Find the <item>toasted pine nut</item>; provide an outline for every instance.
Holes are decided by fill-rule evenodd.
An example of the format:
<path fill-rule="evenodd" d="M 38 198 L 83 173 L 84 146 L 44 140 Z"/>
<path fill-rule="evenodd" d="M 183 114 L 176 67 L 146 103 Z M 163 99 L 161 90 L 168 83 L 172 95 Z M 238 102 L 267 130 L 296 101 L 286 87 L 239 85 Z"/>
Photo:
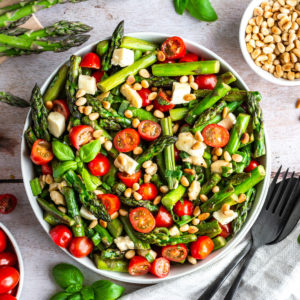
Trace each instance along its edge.
<path fill-rule="evenodd" d="M 193 234 L 199 231 L 199 229 L 195 226 L 190 226 L 188 230 L 189 233 L 192 234 Z"/>
<path fill-rule="evenodd" d="M 78 98 L 83 97 L 86 93 L 87 92 L 83 89 L 79 89 L 76 94 L 76 98 Z"/>
<path fill-rule="evenodd" d="M 150 160 L 146 161 L 142 164 L 142 167 L 146 169 L 147 168 L 149 167 L 154 163 Z"/>
<path fill-rule="evenodd" d="M 139 154 L 143 153 L 143 151 L 142 147 L 138 146 L 133 150 L 133 152 L 135 155 L 139 155 Z"/>
<path fill-rule="evenodd" d="M 160 202 L 162 198 L 161 196 L 157 196 L 153 201 L 154 206 L 155 205 L 158 205 Z"/>
<path fill-rule="evenodd" d="M 223 110 L 222 114 L 222 118 L 224 119 L 228 116 L 229 112 L 229 108 L 226 106 Z"/>
<path fill-rule="evenodd" d="M 164 185 L 160 187 L 160 192 L 164 194 L 168 192 L 169 190 L 168 186 Z"/>
<path fill-rule="evenodd" d="M 191 82 L 190 85 L 193 90 L 198 90 L 199 88 L 198 84 L 195 82 Z"/>
<path fill-rule="evenodd" d="M 127 110 L 124 112 L 124 116 L 127 118 L 132 118 L 133 116 L 133 114 L 131 110 Z"/>
<path fill-rule="evenodd" d="M 197 225 L 201 222 L 200 221 L 198 218 L 196 218 L 192 220 L 192 224 L 196 226 Z"/>
<path fill-rule="evenodd" d="M 232 156 L 232 160 L 239 163 L 240 162 L 244 159 L 243 158 L 240 154 L 233 154 Z"/>
<path fill-rule="evenodd" d="M 243 193 L 239 195 L 238 198 L 238 203 L 241 203 L 247 200 L 245 199 L 247 198 L 245 194 Z"/>
<path fill-rule="evenodd" d="M 124 195 L 126 198 L 130 198 L 132 193 L 132 189 L 131 188 L 127 188 L 124 193 Z"/>
<path fill-rule="evenodd" d="M 193 94 L 187 94 L 182 98 L 186 101 L 191 101 L 196 99 L 196 96 Z"/>
<path fill-rule="evenodd" d="M 158 61 L 162 61 L 160 62 L 165 61 L 166 57 L 164 53 L 165 52 L 160 51 L 157 53 L 157 57 Z"/>
<path fill-rule="evenodd" d="M 53 102 L 51 101 L 47 101 L 45 104 L 46 108 L 49 110 L 51 110 L 53 107 Z"/>
<path fill-rule="evenodd" d="M 140 70 L 139 71 L 139 75 L 144 78 L 150 78 L 150 74 L 147 69 L 142 69 Z"/>
<path fill-rule="evenodd" d="M 198 150 L 202 148 L 202 142 L 197 142 L 192 146 L 192 150 Z"/>
<path fill-rule="evenodd" d="M 152 175 L 148 174 L 145 174 L 144 177 L 144 183 L 149 183 L 151 181 Z"/>
<path fill-rule="evenodd" d="M 103 93 L 98 96 L 97 97 L 98 100 L 102 101 L 110 95 L 110 94 L 109 90 L 108 92 L 105 92 Z"/>
<path fill-rule="evenodd" d="M 92 121 L 97 120 L 99 117 L 99 113 L 97 112 L 93 112 L 95 113 L 91 113 L 89 116 L 89 119 Z"/>
<path fill-rule="evenodd" d="M 133 89 L 138 91 L 142 89 L 142 87 L 140 83 L 136 83 L 133 85 Z"/>
<path fill-rule="evenodd" d="M 156 93 L 158 92 L 153 92 L 149 94 L 148 99 L 151 101 L 155 100 L 158 94 Z"/>
<path fill-rule="evenodd" d="M 135 250 L 128 250 L 125 254 L 125 258 L 129 260 L 135 256 Z"/>
<path fill-rule="evenodd" d="M 133 75 L 129 75 L 126 80 L 126 82 L 128 85 L 132 85 L 135 81 L 135 77 Z"/>
<path fill-rule="evenodd" d="M 154 116 L 161 119 L 164 118 L 164 113 L 159 110 L 155 110 L 153 114 Z"/>
<path fill-rule="evenodd" d="M 220 190 L 219 185 L 218 187 L 217 185 L 213 187 L 212 190 L 213 193 L 218 193 Z"/>
<path fill-rule="evenodd" d="M 77 99 L 75 103 L 77 107 L 78 106 L 82 106 L 86 104 L 87 100 L 85 97 L 81 97 Z"/>
<path fill-rule="evenodd" d="M 221 148 L 215 148 L 215 152 L 214 150 L 215 155 L 220 156 L 223 154 L 223 149 Z"/>
<path fill-rule="evenodd" d="M 153 105 L 149 105 L 147 106 L 146 107 L 146 111 L 151 111 L 152 110 L 154 106 Z"/>
<path fill-rule="evenodd" d="M 136 192 L 135 193 L 134 191 L 133 196 L 135 199 L 136 200 L 142 200 L 142 195 Z"/>
<path fill-rule="evenodd" d="M 49 174 L 48 173 L 45 177 L 45 183 L 49 185 L 54 182 L 53 176 Z"/>
<path fill-rule="evenodd" d="M 123 167 L 125 163 L 125 160 L 123 156 L 119 155 L 117 158 L 118 161 Z"/>
<path fill-rule="evenodd" d="M 141 83 L 142 88 L 148 88 L 149 86 L 149 82 L 146 80 L 142 80 Z"/>
<path fill-rule="evenodd" d="M 206 202 L 208 199 L 208 197 L 204 194 L 202 194 L 200 195 L 200 199 L 202 202 Z"/>
<path fill-rule="evenodd" d="M 198 141 L 203 142 L 204 138 L 203 140 L 203 135 L 202 137 L 201 131 L 197 131 L 195 134 L 195 139 Z"/>
<path fill-rule="evenodd" d="M 110 109 L 111 105 L 110 102 L 107 101 L 103 101 L 102 103 L 103 107 L 107 110 Z"/>
<path fill-rule="evenodd" d="M 218 160 L 218 156 L 217 155 L 213 155 L 212 158 L 213 163 L 214 162 Z"/>
<path fill-rule="evenodd" d="M 187 83 L 188 81 L 188 76 L 184 75 L 185 76 L 181 76 L 179 80 L 181 84 L 182 83 Z"/>
<path fill-rule="evenodd" d="M 112 221 L 113 220 L 117 218 L 119 215 L 118 211 L 114 212 L 111 216 Z"/>
<path fill-rule="evenodd" d="M 222 211 L 223 214 L 224 212 L 230 210 L 230 205 L 228 203 L 224 203 L 226 204 L 223 204 L 221 209 Z"/>
<path fill-rule="evenodd" d="M 105 149 L 108 151 L 110 151 L 112 148 L 112 142 L 110 141 L 106 141 L 104 144 Z"/>
<path fill-rule="evenodd" d="M 92 110 L 92 106 L 85 106 L 84 110 L 84 114 L 87 115 L 91 114 Z"/>
<path fill-rule="evenodd" d="M 224 154 L 224 159 L 228 162 L 230 162 L 232 159 L 228 151 L 225 151 Z"/>
<path fill-rule="evenodd" d="M 96 139 L 98 139 L 102 136 L 103 132 L 100 128 L 99 130 L 94 131 L 93 133 L 93 137 Z"/>
<path fill-rule="evenodd" d="M 197 260 L 193 257 L 192 256 L 188 256 L 188 262 L 193 265 L 197 264 Z"/>
<path fill-rule="evenodd" d="M 182 176 L 180 180 L 180 182 L 184 187 L 188 187 L 189 186 L 189 182 L 187 178 L 184 176 Z"/>
<path fill-rule="evenodd" d="M 203 221 L 209 218 L 210 217 L 210 213 L 203 213 L 199 215 L 198 218 L 200 221 Z"/>
<path fill-rule="evenodd" d="M 187 224 L 183 224 L 185 225 L 181 226 L 179 230 L 182 232 L 187 232 L 189 229 L 189 225 Z"/>
<path fill-rule="evenodd" d="M 232 216 L 234 212 L 232 211 L 234 210 L 229 209 L 231 210 L 224 211 L 224 213 L 223 214 L 227 216 Z"/>
<path fill-rule="evenodd" d="M 132 121 L 132 125 L 135 129 L 136 128 L 139 126 L 140 122 L 141 121 L 137 118 L 134 118 Z"/>
<path fill-rule="evenodd" d="M 201 207 L 197 206 L 194 208 L 193 215 L 197 217 L 200 213 L 201 213 L 200 208 Z"/>
<path fill-rule="evenodd" d="M 241 142 L 243 144 L 247 144 L 249 142 L 250 138 L 249 134 L 246 132 L 242 135 Z"/>
<path fill-rule="evenodd" d="M 132 189 L 135 191 L 139 190 L 140 186 L 138 183 L 134 183 L 132 186 Z"/>
<path fill-rule="evenodd" d="M 107 226 L 107 222 L 103 220 L 100 220 L 99 223 L 103 228 L 106 228 Z"/>
<path fill-rule="evenodd" d="M 195 175 L 196 173 L 194 169 L 191 169 L 188 168 L 184 169 L 184 172 L 190 175 Z"/>
<path fill-rule="evenodd" d="M 63 206 L 58 206 L 58 210 L 64 213 L 68 212 L 67 211 L 67 209 Z"/>
<path fill-rule="evenodd" d="M 85 112 L 84 111 L 85 106 L 79 106 L 78 109 L 79 112 L 81 113 Z"/>
<path fill-rule="evenodd" d="M 158 90 L 158 88 L 156 87 L 152 87 L 151 90 L 153 92 L 157 92 Z"/>
<path fill-rule="evenodd" d="M 177 133 L 177 132 L 179 128 L 179 124 L 177 123 L 173 126 L 172 130 L 173 134 Z"/>
<path fill-rule="evenodd" d="M 95 227 L 96 225 L 97 227 L 98 221 L 99 220 L 94 219 L 96 220 L 91 221 L 90 225 L 89 223 L 89 228 L 91 229 Z"/>
<path fill-rule="evenodd" d="M 122 209 L 120 209 L 119 212 L 120 215 L 123 216 L 127 216 L 128 214 L 128 212 L 126 210 Z"/>

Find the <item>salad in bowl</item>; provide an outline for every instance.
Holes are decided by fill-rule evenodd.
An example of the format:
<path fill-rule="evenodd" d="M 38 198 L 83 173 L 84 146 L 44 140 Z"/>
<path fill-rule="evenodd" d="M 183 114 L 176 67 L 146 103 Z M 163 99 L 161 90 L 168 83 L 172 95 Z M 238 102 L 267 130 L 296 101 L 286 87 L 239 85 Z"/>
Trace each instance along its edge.
<path fill-rule="evenodd" d="M 266 146 L 262 114 L 259 104 L 262 95 L 241 88 L 233 71 L 227 71 L 218 59 L 207 59 L 191 47 L 187 47 L 184 40 L 176 36 L 164 38 L 161 42 L 124 35 L 121 21 L 110 39 L 99 42 L 83 55 L 73 55 L 48 82 L 48 86 L 43 94 L 37 85 L 33 90 L 31 100 L 31 112 L 26 124 L 24 135 L 33 166 L 30 175 L 24 176 L 25 186 L 34 209 L 39 211 L 39 218 L 55 243 L 77 258 L 83 259 L 90 268 L 99 269 L 101 273 L 120 280 L 131 281 L 104 271 L 128 272 L 132 276 L 151 274 L 161 279 L 167 277 L 171 269 L 185 268 L 185 264 L 196 265 L 209 260 L 222 248 L 234 240 L 250 217 L 254 220 L 251 209 L 253 205 L 257 215 L 261 206 L 257 204 L 258 198 L 264 197 L 266 170 Z M 28 156 L 22 163 L 23 174 L 29 161 Z M 31 192 L 25 178 L 30 179 Z M 44 216 L 41 221 L 41 208 Z"/>

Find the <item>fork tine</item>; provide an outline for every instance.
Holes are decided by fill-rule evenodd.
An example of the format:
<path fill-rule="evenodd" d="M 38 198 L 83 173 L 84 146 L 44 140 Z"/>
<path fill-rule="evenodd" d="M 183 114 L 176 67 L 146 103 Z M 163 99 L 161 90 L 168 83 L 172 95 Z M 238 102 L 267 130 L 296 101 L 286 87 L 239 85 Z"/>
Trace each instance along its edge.
<path fill-rule="evenodd" d="M 281 194 L 282 190 L 284 187 L 286 180 L 286 178 L 288 174 L 289 169 L 287 169 L 283 177 L 281 182 L 280 182 L 278 187 L 274 196 L 272 196 L 272 200 L 271 200 L 266 208 L 266 209 L 271 211 L 275 210 L 276 207 L 278 203 L 281 199 Z"/>

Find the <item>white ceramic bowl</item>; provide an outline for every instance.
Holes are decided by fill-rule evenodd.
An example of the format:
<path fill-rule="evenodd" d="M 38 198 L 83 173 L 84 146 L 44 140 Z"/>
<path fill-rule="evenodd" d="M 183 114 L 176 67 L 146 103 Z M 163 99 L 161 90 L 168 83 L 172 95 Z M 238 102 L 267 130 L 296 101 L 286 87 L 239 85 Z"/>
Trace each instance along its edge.
<path fill-rule="evenodd" d="M 260 4 L 264 1 L 262 0 L 252 0 L 246 9 L 242 17 L 240 25 L 239 34 L 239 41 L 241 50 L 245 60 L 253 71 L 266 80 L 274 84 L 285 86 L 299 86 L 300 84 L 300 79 L 296 79 L 292 81 L 285 79 L 281 78 L 277 78 L 270 73 L 264 70 L 260 67 L 256 65 L 246 48 L 245 35 L 245 31 L 248 24 L 248 22 L 253 16 L 253 12 L 254 8 L 260 6 Z"/>
<path fill-rule="evenodd" d="M 99 270 L 89 258 L 78 259 L 72 256 L 77 261 L 97 273 L 111 278 L 117 280 L 134 283 L 143 284 L 148 284 L 157 283 L 164 280 L 176 278 L 188 274 L 197 270 L 201 270 L 205 267 L 212 264 L 226 255 L 230 255 L 230 250 L 241 241 L 250 229 L 257 217 L 263 204 L 267 191 L 269 183 L 271 158 L 268 141 L 266 137 L 267 155 L 261 162 L 266 168 L 266 177 L 264 181 L 259 184 L 256 199 L 251 212 L 245 224 L 238 234 L 223 248 L 212 253 L 207 259 L 200 261 L 195 265 L 188 264 L 172 266 L 171 271 L 168 277 L 163 279 L 156 278 L 150 274 L 145 276 L 131 276 L 126 273 L 121 273 Z M 34 172 L 31 160 L 23 137 L 21 148 L 21 165 L 23 178 L 26 191 L 28 198 L 36 216 L 48 235 L 50 227 L 43 219 L 43 213 L 31 191 L 29 182 L 34 176 Z M 188 50 L 197 54 L 207 59 L 215 59 L 220 61 L 222 72 L 231 71 L 237 78 L 236 86 L 240 88 L 248 90 L 248 88 L 239 75 L 221 58 L 211 51 L 200 45 L 191 41 L 184 39 Z M 130 36 L 143 39 L 154 42 L 161 43 L 170 35 L 148 32 L 137 33 L 127 34 Z M 84 47 L 75 53 L 78 55 L 83 55 L 88 52 L 92 51 L 97 43 Z M 59 68 L 59 66 L 49 77 L 41 87 L 42 94 L 44 92 L 53 77 Z M 24 132 L 29 124 L 30 118 L 29 113 L 25 123 Z M 61 249 L 69 255 L 71 255 L 67 250 Z"/>
<path fill-rule="evenodd" d="M 15 239 L 11 233 L 8 229 L 8 228 L 3 225 L 4 224 L 0 222 L 0 229 L 2 229 L 5 233 L 13 248 L 17 257 L 18 261 L 18 268 L 20 275 L 19 284 L 18 282 L 16 297 L 17 299 L 21 299 L 20 297 L 23 286 L 24 278 L 24 268 L 23 261 L 20 250 L 17 243 Z"/>

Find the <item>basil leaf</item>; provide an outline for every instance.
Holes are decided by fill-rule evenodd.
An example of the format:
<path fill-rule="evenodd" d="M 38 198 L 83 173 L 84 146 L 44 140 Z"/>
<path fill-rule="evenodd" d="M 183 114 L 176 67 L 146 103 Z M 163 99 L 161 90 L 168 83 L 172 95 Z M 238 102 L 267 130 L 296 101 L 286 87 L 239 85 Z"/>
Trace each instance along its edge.
<path fill-rule="evenodd" d="M 58 159 L 61 161 L 65 161 L 74 160 L 75 158 L 75 156 L 71 147 L 57 140 L 52 142 L 52 150 L 57 159 Z"/>
<path fill-rule="evenodd" d="M 97 155 L 99 152 L 101 148 L 101 142 L 98 140 L 94 140 L 89 143 L 81 147 L 79 151 L 79 156 L 81 160 L 85 163 L 87 163 L 94 159 Z"/>
<path fill-rule="evenodd" d="M 91 287 L 93 288 L 95 296 L 94 297 L 95 300 L 112 300 L 117 299 L 123 294 L 124 290 L 124 288 L 107 280 L 100 280 L 95 282 L 94 282 Z"/>
<path fill-rule="evenodd" d="M 81 172 L 82 178 L 85 184 L 87 190 L 90 191 L 96 190 L 97 188 L 101 183 L 100 179 L 97 177 L 91 174 L 84 168 L 83 168 Z"/>
<path fill-rule="evenodd" d="M 94 298 L 94 292 L 92 288 L 93 287 L 86 286 L 84 287 L 83 287 L 81 291 L 81 295 L 83 300 L 93 300 Z"/>
<path fill-rule="evenodd" d="M 70 293 L 74 293 L 78 292 L 82 289 L 82 285 L 80 284 L 73 284 L 69 286 L 65 289 L 66 291 L 66 292 Z"/>
<path fill-rule="evenodd" d="M 82 286 L 83 280 L 83 275 L 81 271 L 76 267 L 72 265 L 64 263 L 62 263 L 55 266 L 52 271 L 52 276 L 53 274 L 54 279 L 59 286 L 64 289 L 68 288 L 70 286 Z"/>
<path fill-rule="evenodd" d="M 77 293 L 75 294 L 74 294 L 68 297 L 68 300 L 82 300 L 81 294 Z"/>
<path fill-rule="evenodd" d="M 63 291 L 64 292 L 59 292 L 53 295 L 50 299 L 51 300 L 67 300 L 68 298 L 71 294 Z"/>
<path fill-rule="evenodd" d="M 73 161 L 65 161 L 63 162 L 56 162 L 52 163 L 53 175 L 54 178 L 59 178 L 66 172 L 71 169 L 72 170 L 76 170 L 77 168 L 77 162 Z"/>
<path fill-rule="evenodd" d="M 186 8 L 193 17 L 202 21 L 211 22 L 215 21 L 219 18 L 218 17 L 216 13 L 209 0 L 189 0 L 187 5 Z"/>
<path fill-rule="evenodd" d="M 187 5 L 189 0 L 174 0 L 174 5 L 175 9 L 178 14 L 182 15 Z"/>

